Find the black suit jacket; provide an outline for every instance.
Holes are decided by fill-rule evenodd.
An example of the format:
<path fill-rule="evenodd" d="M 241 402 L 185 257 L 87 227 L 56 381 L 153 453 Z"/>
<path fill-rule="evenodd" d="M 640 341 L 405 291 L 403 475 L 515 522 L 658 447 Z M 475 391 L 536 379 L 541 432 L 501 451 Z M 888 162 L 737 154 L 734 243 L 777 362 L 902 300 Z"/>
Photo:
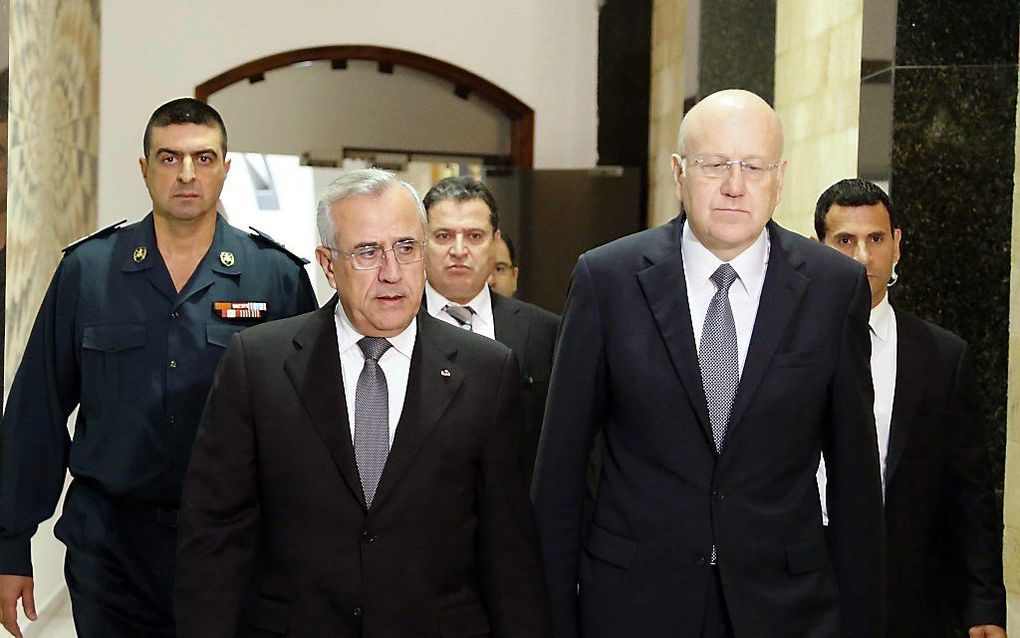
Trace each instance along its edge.
<path fill-rule="evenodd" d="M 1002 575 L 1002 528 L 991 480 L 985 434 L 975 411 L 971 362 L 967 344 L 956 335 L 908 313 L 896 309 L 897 335 L 897 372 L 886 468 L 886 517 L 888 555 L 888 630 L 890 636 L 942 637 L 948 625 L 962 621 L 966 627 L 983 624 L 1005 625 L 1005 594 Z"/>
<path fill-rule="evenodd" d="M 185 486 L 176 597 L 179 636 L 213 638 L 239 635 L 321 637 L 544 636 L 550 635 L 548 599 L 540 566 L 534 524 L 518 459 L 520 394 L 517 361 L 507 347 L 420 315 L 403 411 L 372 507 L 366 510 L 353 450 L 341 376 L 334 316 L 335 300 L 317 312 L 243 331 L 233 340 L 218 371 L 196 443 Z"/>
<path fill-rule="evenodd" d="M 719 572 L 734 631 L 740 638 L 825 637 L 867 638 L 880 635 L 883 622 L 884 557 L 881 492 L 869 370 L 869 289 L 862 268 L 837 252 L 769 223 L 770 256 L 748 353 L 734 403 L 728 438 L 720 455 L 715 453 L 687 300 L 679 219 L 582 254 L 574 271 L 559 338 L 532 492 L 558 638 L 699 637 L 710 573 L 708 563 L 713 544 L 717 547 Z M 603 439 L 601 475 L 590 526 L 583 523 L 586 469 L 589 447 L 598 429 Z M 815 474 L 821 451 L 834 466 L 828 487 L 831 544 L 823 533 Z"/>
<path fill-rule="evenodd" d="M 559 316 L 537 306 L 490 291 L 496 339 L 511 349 L 517 357 L 521 368 L 521 380 L 523 388 L 524 442 L 522 453 L 526 479 L 530 482 L 536 457 L 551 373 L 556 336 L 559 325 Z"/>

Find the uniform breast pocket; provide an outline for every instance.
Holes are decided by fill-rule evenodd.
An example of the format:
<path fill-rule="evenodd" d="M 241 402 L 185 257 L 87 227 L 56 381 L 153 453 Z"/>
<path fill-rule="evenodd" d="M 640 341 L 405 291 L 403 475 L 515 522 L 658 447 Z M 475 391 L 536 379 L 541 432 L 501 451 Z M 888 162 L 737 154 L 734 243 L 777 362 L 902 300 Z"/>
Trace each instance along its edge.
<path fill-rule="evenodd" d="M 232 336 L 247 326 L 226 324 L 207 324 L 206 329 L 207 339 L 208 343 L 225 349 L 229 344 Z M 218 356 L 223 353 L 217 353 Z"/>
<path fill-rule="evenodd" d="M 139 395 L 137 386 L 154 373 L 150 367 L 145 364 L 144 355 L 147 338 L 147 330 L 145 324 L 109 324 L 85 326 L 83 331 L 82 350 L 82 374 L 83 402 L 91 399 L 105 401 L 125 401 Z"/>

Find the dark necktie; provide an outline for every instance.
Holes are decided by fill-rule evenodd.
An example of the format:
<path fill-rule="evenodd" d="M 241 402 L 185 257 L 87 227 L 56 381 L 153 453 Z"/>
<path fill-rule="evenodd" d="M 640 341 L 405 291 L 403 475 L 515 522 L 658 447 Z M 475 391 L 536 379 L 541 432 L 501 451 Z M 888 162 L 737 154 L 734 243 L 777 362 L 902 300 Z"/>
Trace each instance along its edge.
<path fill-rule="evenodd" d="M 444 307 L 444 311 L 446 312 L 457 321 L 459 326 L 466 330 L 473 331 L 473 327 L 472 323 L 475 312 L 470 306 L 462 306 L 453 304 L 449 304 Z"/>
<path fill-rule="evenodd" d="M 702 331 L 698 356 L 716 451 L 721 452 L 727 434 L 730 416 L 739 379 L 738 351 L 736 330 L 728 293 L 730 287 L 737 277 L 736 271 L 728 263 L 723 263 L 710 277 L 717 286 L 717 290 L 710 302 Z"/>
<path fill-rule="evenodd" d="M 354 441 L 355 455 L 366 503 L 370 508 L 385 465 L 389 449 L 388 391 L 385 375 L 378 362 L 379 358 L 392 346 L 387 339 L 376 337 L 363 337 L 358 343 L 366 359 L 358 380 L 355 401 L 355 420 Z"/>

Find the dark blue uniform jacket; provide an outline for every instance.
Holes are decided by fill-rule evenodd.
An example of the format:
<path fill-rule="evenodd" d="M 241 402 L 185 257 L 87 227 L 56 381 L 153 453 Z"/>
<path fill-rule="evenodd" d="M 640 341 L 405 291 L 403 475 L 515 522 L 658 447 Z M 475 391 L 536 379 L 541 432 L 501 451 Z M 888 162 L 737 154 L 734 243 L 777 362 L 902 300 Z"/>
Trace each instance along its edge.
<path fill-rule="evenodd" d="M 0 469 L 0 573 L 31 575 L 30 540 L 40 522 L 53 515 L 68 467 L 73 477 L 126 504 L 177 507 L 195 433 L 214 372 L 232 334 L 248 326 L 313 310 L 317 306 L 308 276 L 300 261 L 270 240 L 235 229 L 219 216 L 212 246 L 181 292 L 177 293 L 156 245 L 152 213 L 141 221 L 112 232 L 100 233 L 72 248 L 59 264 L 39 311 L 9 397 L 2 432 L 2 465 Z M 224 319 L 213 309 L 216 302 L 265 302 L 264 317 Z M 67 430 L 67 417 L 79 405 L 72 441 Z"/>

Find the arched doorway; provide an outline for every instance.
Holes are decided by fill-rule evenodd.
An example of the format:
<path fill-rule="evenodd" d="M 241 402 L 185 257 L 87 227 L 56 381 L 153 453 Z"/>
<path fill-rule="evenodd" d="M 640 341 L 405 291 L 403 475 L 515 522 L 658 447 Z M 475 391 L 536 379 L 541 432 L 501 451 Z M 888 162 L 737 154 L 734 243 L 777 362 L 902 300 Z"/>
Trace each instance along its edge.
<path fill-rule="evenodd" d="M 334 68 L 346 68 L 347 61 L 354 60 L 376 62 L 381 73 L 391 72 L 395 66 L 407 67 L 451 83 L 453 92 L 464 100 L 473 95 L 482 99 L 504 114 L 510 121 L 509 164 L 517 168 L 531 168 L 533 164 L 534 132 L 534 111 L 522 101 L 493 83 L 467 70 L 444 61 L 411 51 L 368 45 L 335 45 L 294 50 L 271 55 L 242 64 L 224 72 L 198 85 L 195 90 L 195 98 L 205 101 L 214 93 L 241 81 L 258 82 L 269 71 L 299 64 L 323 61 L 330 61 Z"/>

